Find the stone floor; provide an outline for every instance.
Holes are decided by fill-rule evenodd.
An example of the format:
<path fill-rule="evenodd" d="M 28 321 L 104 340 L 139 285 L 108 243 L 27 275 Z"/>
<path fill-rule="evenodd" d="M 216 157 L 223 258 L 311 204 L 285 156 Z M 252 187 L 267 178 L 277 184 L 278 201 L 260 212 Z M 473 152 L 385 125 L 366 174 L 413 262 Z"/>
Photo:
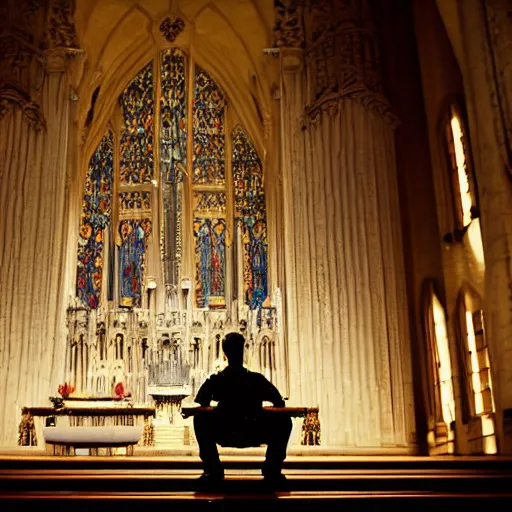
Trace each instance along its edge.
<path fill-rule="evenodd" d="M 316 506 L 326 510 L 408 510 L 427 507 L 443 510 L 466 508 L 503 506 L 509 509 L 512 504 L 512 458 L 491 456 L 483 457 L 344 456 L 336 455 L 290 455 L 285 462 L 284 473 L 288 480 L 285 488 L 268 490 L 263 483 L 260 470 L 263 457 L 259 455 L 222 455 L 227 480 L 213 490 L 198 489 L 197 479 L 201 473 L 199 457 L 185 456 L 82 457 L 50 457 L 39 450 L 22 450 L 17 453 L 0 455 L 0 508 L 1 512 L 46 509 L 71 512 L 132 509 L 136 508 L 210 511 L 225 510 L 240 510 L 252 503 L 251 509 L 272 510 L 309 510 Z"/>

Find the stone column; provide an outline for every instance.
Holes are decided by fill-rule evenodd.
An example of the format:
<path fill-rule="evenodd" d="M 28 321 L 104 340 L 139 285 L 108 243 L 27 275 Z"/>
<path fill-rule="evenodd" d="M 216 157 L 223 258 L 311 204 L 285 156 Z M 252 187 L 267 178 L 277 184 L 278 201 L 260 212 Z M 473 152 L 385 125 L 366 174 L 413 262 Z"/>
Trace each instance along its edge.
<path fill-rule="evenodd" d="M 56 394 L 59 382 L 64 378 L 65 357 L 64 293 L 67 276 L 65 271 L 66 265 L 68 222 L 68 189 L 69 83 L 67 71 L 68 55 L 78 52 L 69 2 L 10 1 L 1 14 L 6 23 L 0 42 L 8 51 L 2 52 L 0 104 L 0 203 L 2 207 L 0 218 L 0 341 L 0 408 L 3 412 L 0 419 L 0 445 L 15 446 L 21 408 L 26 405 L 47 404 L 48 396 Z"/>
<path fill-rule="evenodd" d="M 319 405 L 323 446 L 374 448 L 407 446 L 414 428 L 411 371 L 403 258 L 396 178 L 393 126 L 396 121 L 381 90 L 378 47 L 369 10 L 364 0 L 307 1 L 302 12 L 295 2 L 289 2 L 276 26 L 281 44 L 282 80 L 283 191 L 285 227 L 286 302 L 291 398 L 295 402 L 310 406 Z M 287 38 L 282 35 L 286 27 L 304 26 L 303 33 L 295 31 Z M 295 7 L 298 23 L 287 20 Z"/>
<path fill-rule="evenodd" d="M 478 190 L 485 261 L 485 292 L 484 305 L 487 338 L 491 354 L 491 363 L 494 388 L 499 452 L 503 454 L 512 454 L 512 424 L 505 430 L 504 419 L 505 413 L 512 414 L 512 168 L 512 133 L 511 116 L 512 108 L 510 87 L 512 83 L 512 20 L 509 15 L 510 3 L 504 0 L 490 0 L 485 2 L 458 0 L 438 1 L 437 4 L 445 24 L 462 72 L 469 117 L 469 124 Z"/>

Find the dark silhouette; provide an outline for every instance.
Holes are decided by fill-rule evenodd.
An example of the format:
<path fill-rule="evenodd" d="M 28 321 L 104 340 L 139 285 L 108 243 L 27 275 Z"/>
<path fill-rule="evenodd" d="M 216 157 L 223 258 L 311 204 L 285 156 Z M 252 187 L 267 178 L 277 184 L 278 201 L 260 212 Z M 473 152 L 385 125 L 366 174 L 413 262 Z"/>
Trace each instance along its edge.
<path fill-rule="evenodd" d="M 228 366 L 222 371 L 206 380 L 199 390 L 195 400 L 202 406 L 209 406 L 212 400 L 217 401 L 218 405 L 214 410 L 197 414 L 194 418 L 194 427 L 204 468 L 204 473 L 201 479 L 204 484 L 222 480 L 224 476 L 224 471 L 219 458 L 217 444 L 226 447 L 253 447 L 267 444 L 266 457 L 262 470 L 265 481 L 269 483 L 281 483 L 286 480 L 281 472 L 283 462 L 286 457 L 286 449 L 292 426 L 291 417 L 264 410 L 262 406 L 264 401 L 270 402 L 276 407 L 284 407 L 285 403 L 277 388 L 260 373 L 252 372 L 243 366 L 243 356 L 245 340 L 240 333 L 229 333 L 223 341 L 222 348 L 228 360 Z"/>

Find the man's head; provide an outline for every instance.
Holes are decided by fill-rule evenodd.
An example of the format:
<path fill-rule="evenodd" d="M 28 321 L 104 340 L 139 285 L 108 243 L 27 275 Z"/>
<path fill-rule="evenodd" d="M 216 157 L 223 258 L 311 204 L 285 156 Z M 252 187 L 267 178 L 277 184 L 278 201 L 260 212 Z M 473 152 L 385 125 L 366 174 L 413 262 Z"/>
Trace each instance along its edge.
<path fill-rule="evenodd" d="M 234 332 L 227 334 L 223 341 L 222 346 L 224 353 L 228 360 L 229 365 L 236 366 L 238 365 L 243 366 L 243 355 L 245 343 L 245 340 L 242 334 Z"/>

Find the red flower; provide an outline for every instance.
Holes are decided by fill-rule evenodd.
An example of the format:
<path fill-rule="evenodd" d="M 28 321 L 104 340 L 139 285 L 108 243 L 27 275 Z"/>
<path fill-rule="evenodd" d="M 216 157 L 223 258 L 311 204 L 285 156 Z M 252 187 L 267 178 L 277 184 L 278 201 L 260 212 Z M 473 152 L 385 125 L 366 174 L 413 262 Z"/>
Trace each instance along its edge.
<path fill-rule="evenodd" d="M 67 382 L 58 386 L 58 392 L 63 398 L 67 398 L 68 397 L 75 391 L 75 387 L 72 385 L 67 383 Z"/>

